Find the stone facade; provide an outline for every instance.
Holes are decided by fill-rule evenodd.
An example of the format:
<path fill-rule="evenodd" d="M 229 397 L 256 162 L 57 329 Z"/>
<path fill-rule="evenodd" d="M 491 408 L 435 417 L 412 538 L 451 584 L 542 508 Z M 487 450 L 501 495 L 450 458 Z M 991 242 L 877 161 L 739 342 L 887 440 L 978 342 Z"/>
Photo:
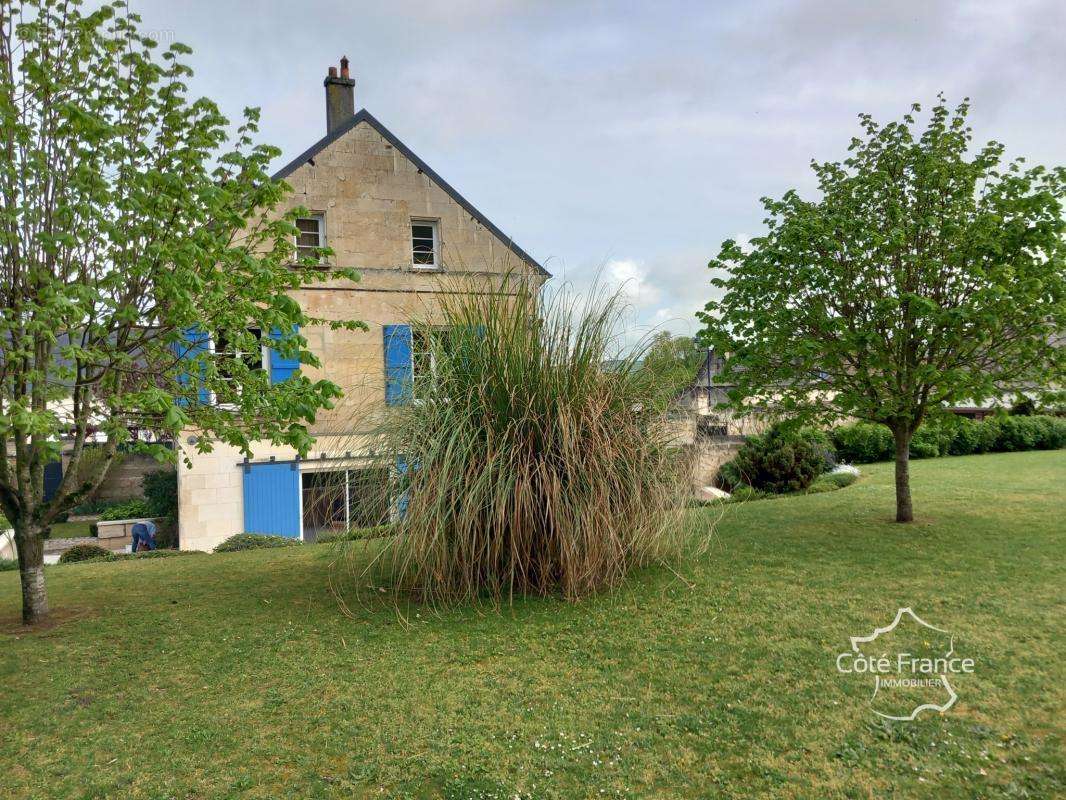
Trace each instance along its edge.
<path fill-rule="evenodd" d="M 349 464 L 357 466 L 368 441 L 365 432 L 384 403 L 384 325 L 417 321 L 432 322 L 439 315 L 441 299 L 447 294 L 505 290 L 508 280 L 528 279 L 540 284 L 548 274 L 506 238 L 365 111 L 359 113 L 346 125 L 337 126 L 312 155 L 284 169 L 282 176 L 292 187 L 288 208 L 303 206 L 324 219 L 325 244 L 335 252 L 330 261 L 334 266 L 359 270 L 360 282 L 338 279 L 301 289 L 293 294 L 308 315 L 329 320 L 359 319 L 368 324 L 369 331 L 333 331 L 326 327 L 313 327 L 300 331 L 322 363 L 321 369 L 303 368 L 310 379 L 328 378 L 346 393 L 335 409 L 321 413 L 310 428 L 318 443 L 300 470 L 315 469 L 315 459 L 353 453 Z M 192 465 L 179 464 L 179 537 L 182 549 L 209 549 L 229 536 L 244 531 L 241 455 L 232 448 L 217 444 L 209 454 L 195 453 L 195 430 L 182 436 L 181 446 Z M 413 265 L 411 232 L 412 220 L 434 220 L 439 234 L 439 267 L 430 271 Z M 253 448 L 255 459 L 291 460 L 296 455 L 291 449 L 260 443 Z"/>

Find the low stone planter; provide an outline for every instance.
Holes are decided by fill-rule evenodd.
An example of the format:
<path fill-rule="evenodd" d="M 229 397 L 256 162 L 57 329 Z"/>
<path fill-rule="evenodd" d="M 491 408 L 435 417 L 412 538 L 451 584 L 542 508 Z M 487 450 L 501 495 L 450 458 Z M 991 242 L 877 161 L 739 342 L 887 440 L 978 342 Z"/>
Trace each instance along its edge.
<path fill-rule="evenodd" d="M 110 550 L 119 551 L 130 545 L 132 540 L 132 528 L 134 524 L 152 521 L 159 524 L 160 518 L 133 518 L 135 519 L 99 521 L 95 523 L 97 543 L 102 547 Z"/>

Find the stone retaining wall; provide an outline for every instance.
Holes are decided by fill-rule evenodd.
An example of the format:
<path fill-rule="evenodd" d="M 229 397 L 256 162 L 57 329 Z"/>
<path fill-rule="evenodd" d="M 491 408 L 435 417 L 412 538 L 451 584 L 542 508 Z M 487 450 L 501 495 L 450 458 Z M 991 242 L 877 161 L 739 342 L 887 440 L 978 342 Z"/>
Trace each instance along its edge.
<path fill-rule="evenodd" d="M 113 464 L 96 495 L 99 500 L 118 501 L 143 497 L 142 480 L 146 474 L 161 470 L 173 470 L 174 466 L 161 464 L 151 457 L 143 454 L 123 454 L 117 463 Z"/>
<path fill-rule="evenodd" d="M 713 485 L 715 476 L 722 465 L 733 459 L 743 443 L 743 437 L 730 437 L 719 439 L 700 439 L 692 446 L 693 480 L 694 487 L 700 487 Z"/>

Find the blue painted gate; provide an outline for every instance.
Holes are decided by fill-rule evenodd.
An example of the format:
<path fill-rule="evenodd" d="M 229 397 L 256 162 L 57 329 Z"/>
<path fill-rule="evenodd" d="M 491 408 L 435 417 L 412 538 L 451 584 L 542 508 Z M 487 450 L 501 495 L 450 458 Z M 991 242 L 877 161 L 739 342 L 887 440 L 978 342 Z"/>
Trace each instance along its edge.
<path fill-rule="evenodd" d="M 296 463 L 262 463 L 244 465 L 243 493 L 244 505 L 244 532 L 280 535 L 299 539 L 301 532 L 300 495 L 300 472 Z"/>

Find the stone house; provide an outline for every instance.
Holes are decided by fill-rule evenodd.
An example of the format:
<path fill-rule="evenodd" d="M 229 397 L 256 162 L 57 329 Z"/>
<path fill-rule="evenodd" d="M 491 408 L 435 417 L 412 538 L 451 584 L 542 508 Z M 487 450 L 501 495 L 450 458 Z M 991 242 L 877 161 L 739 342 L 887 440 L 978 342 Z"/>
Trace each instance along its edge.
<path fill-rule="evenodd" d="M 208 550 L 236 532 L 270 533 L 310 540 L 322 529 L 372 523 L 388 512 L 377 498 L 384 477 L 381 462 L 373 458 L 369 419 L 388 402 L 396 402 L 395 379 L 410 379 L 418 367 L 419 342 L 412 338 L 411 320 L 432 324 L 444 293 L 496 291 L 504 280 L 527 279 L 540 286 L 549 274 L 364 108 L 355 112 L 354 88 L 346 58 L 338 70 L 332 66 L 325 80 L 327 134 L 281 169 L 275 176 L 294 187 L 287 206 L 311 209 L 309 217 L 298 220 L 298 247 L 329 246 L 332 266 L 357 269 L 362 280 L 337 279 L 301 289 L 293 295 L 310 316 L 326 319 L 362 319 L 369 331 L 334 331 L 322 326 L 301 331 L 323 366 L 319 369 L 304 368 L 312 379 L 327 377 L 346 392 L 334 410 L 321 413 L 311 428 L 316 447 L 302 460 L 289 448 L 257 443 L 249 460 L 230 446 L 218 444 L 206 455 L 184 447 L 192 465 L 178 465 L 179 533 L 181 549 Z M 343 486 L 341 494 L 313 519 L 307 500 L 322 486 Z M 297 367 L 263 348 L 263 367 L 282 380 Z"/>

